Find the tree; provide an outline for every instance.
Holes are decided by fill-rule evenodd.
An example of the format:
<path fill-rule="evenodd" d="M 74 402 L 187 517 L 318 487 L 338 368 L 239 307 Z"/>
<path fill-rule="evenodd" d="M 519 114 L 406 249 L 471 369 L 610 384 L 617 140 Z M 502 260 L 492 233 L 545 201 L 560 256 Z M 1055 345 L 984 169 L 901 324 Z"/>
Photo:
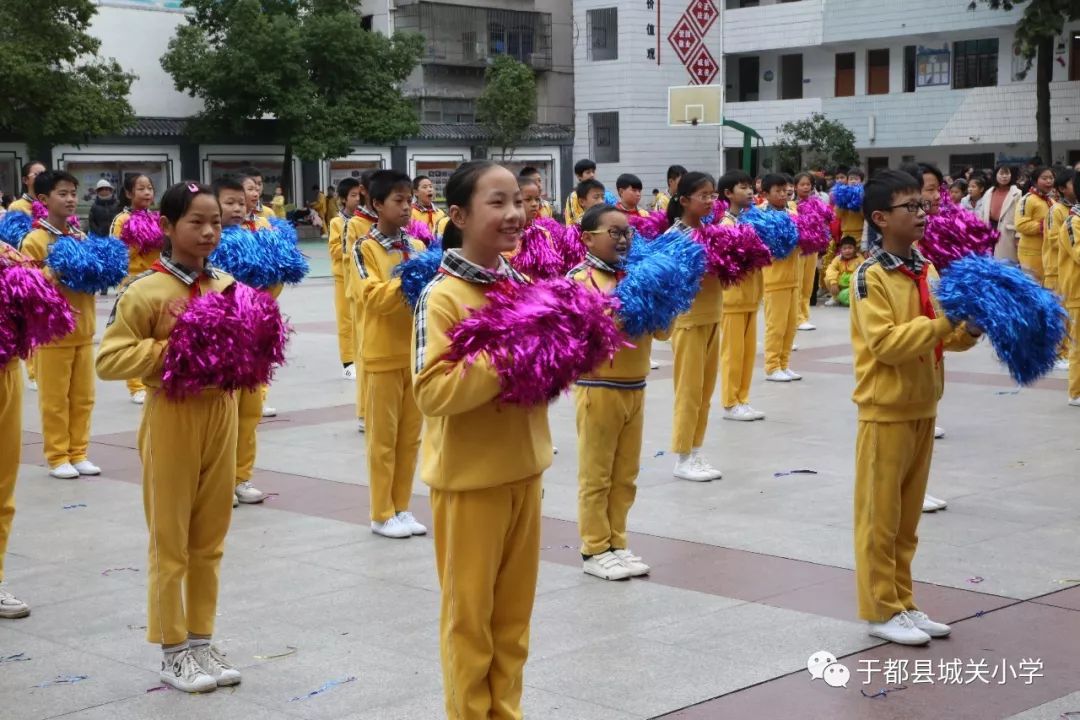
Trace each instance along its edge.
<path fill-rule="evenodd" d="M 203 100 L 204 108 L 194 120 L 195 133 L 225 132 L 242 135 L 260 124 L 284 150 L 281 185 L 290 193 L 293 155 L 309 161 L 345 156 L 356 139 L 375 144 L 387 144 L 416 133 L 419 128 L 414 105 L 400 93 L 400 86 L 418 62 L 424 41 L 419 35 L 396 33 L 391 38 L 362 28 L 359 0 L 184 0 L 184 6 L 194 11 L 170 42 L 162 63 L 178 89 Z"/>
<path fill-rule="evenodd" d="M 1053 73 L 1053 57 L 1055 38 L 1062 33 L 1066 22 L 1080 19 L 1080 3 L 1075 0 L 971 0 L 968 9 L 974 11 L 980 3 L 987 5 L 990 9 L 1010 11 L 1014 8 L 1026 3 L 1023 15 L 1017 24 L 1013 47 L 1027 62 L 1024 75 L 1030 68 L 1036 60 L 1036 117 L 1038 154 L 1046 164 L 1053 161 L 1051 130 L 1050 84 Z"/>
<path fill-rule="evenodd" d="M 485 126 L 493 145 L 501 147 L 504 158 L 522 141 L 534 117 L 536 101 L 536 82 L 532 69 L 508 55 L 497 55 L 485 71 L 485 87 L 477 103 L 478 118 Z"/>
<path fill-rule="evenodd" d="M 859 164 L 859 157 L 855 147 L 855 136 L 846 126 L 839 122 L 827 119 L 822 113 L 813 113 L 806 119 L 784 123 L 777 128 L 779 134 L 774 146 L 773 170 L 795 173 L 806 167 L 821 165 L 830 166 L 850 166 Z"/>
<path fill-rule="evenodd" d="M 3 0 L 0 4 L 0 99 L 0 129 L 27 140 L 33 151 L 45 143 L 81 143 L 94 136 L 118 134 L 132 122 L 133 112 L 127 98 L 134 75 L 125 73 L 116 61 L 99 57 L 100 41 L 85 32 L 96 11 L 95 3 L 90 0 Z"/>

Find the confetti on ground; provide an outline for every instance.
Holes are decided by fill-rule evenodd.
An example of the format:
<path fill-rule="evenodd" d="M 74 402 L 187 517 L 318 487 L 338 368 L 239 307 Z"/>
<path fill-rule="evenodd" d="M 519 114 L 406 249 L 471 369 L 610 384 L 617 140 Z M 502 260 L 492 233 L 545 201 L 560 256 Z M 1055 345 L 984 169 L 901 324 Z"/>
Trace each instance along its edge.
<path fill-rule="evenodd" d="M 162 684 L 157 686 L 149 688 L 144 692 L 151 693 L 165 690 L 169 690 L 169 686 Z"/>
<path fill-rule="evenodd" d="M 859 689 L 863 697 L 871 699 L 878 698 L 887 698 L 888 694 L 891 693 L 907 689 L 906 686 L 899 686 L 891 688 L 882 688 L 875 693 L 869 695 L 865 690 Z"/>
<path fill-rule="evenodd" d="M 773 474 L 774 478 L 782 477 L 786 476 L 800 474 L 815 475 L 819 474 L 816 470 L 808 469 L 793 469 L 788 471 L 776 472 Z"/>
<path fill-rule="evenodd" d="M 972 584 L 976 584 L 984 582 L 984 578 L 980 576 L 976 576 L 974 577 L 968 578 L 967 582 Z"/>
<path fill-rule="evenodd" d="M 355 681 L 358 679 L 354 676 L 349 676 L 342 679 L 328 681 L 319 688 L 310 692 L 305 695 L 292 698 L 289 702 L 302 701 L 323 693 L 337 686 Z"/>
<path fill-rule="evenodd" d="M 1054 582 L 1065 585 L 1080 584 L 1080 579 L 1059 579 Z"/>
<path fill-rule="evenodd" d="M 37 688 L 44 688 L 56 685 L 69 684 L 75 684 L 84 680 L 87 680 L 89 676 L 83 675 L 66 675 L 64 676 L 57 676 L 55 679 L 33 686 Z"/>
<path fill-rule="evenodd" d="M 981 617 L 987 613 L 984 611 L 978 611 L 975 616 L 976 618 Z"/>
<path fill-rule="evenodd" d="M 135 572 L 139 572 L 139 568 L 129 567 L 119 567 L 115 568 L 110 568 L 105 570 L 101 572 L 101 575 L 106 576 L 116 572 L 128 571 Z"/>
<path fill-rule="evenodd" d="M 67 510 L 82 508 L 86 508 L 88 506 L 83 503 L 78 503 L 76 504 L 64 505 L 62 509 Z"/>
<path fill-rule="evenodd" d="M 294 654 L 297 652 L 297 648 L 293 646 L 286 646 L 286 651 L 280 653 L 268 655 L 257 655 L 253 658 L 260 660 L 268 660 L 286 657 Z"/>
<path fill-rule="evenodd" d="M 0 657 L 0 664 L 8 663 L 13 662 L 19 662 L 28 661 L 32 659 L 24 653 L 20 652 L 13 655 L 8 656 L 4 657 Z"/>
<path fill-rule="evenodd" d="M 995 391 L 995 395 L 1001 396 L 1008 395 L 1016 395 L 1020 393 L 1020 389 L 1018 386 L 1017 388 L 1010 390 Z"/>
<path fill-rule="evenodd" d="M 665 451 L 661 450 L 659 450 L 654 454 L 653 458 L 661 457 L 665 455 Z"/>
<path fill-rule="evenodd" d="M 146 630 L 148 626 L 143 626 L 130 624 L 126 626 L 130 630 Z"/>
<path fill-rule="evenodd" d="M 268 492 L 270 493 L 265 493 L 267 501 L 272 501 L 277 499 L 280 495 L 280 493 L 274 492 Z"/>

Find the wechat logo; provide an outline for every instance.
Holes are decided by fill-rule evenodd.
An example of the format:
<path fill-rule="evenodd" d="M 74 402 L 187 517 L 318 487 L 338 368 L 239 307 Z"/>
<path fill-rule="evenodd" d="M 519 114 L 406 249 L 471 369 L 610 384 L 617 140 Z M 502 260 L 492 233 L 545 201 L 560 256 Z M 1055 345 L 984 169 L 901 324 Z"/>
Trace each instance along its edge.
<path fill-rule="evenodd" d="M 817 651 L 807 659 L 807 669 L 811 676 L 812 680 L 822 680 L 831 687 L 846 687 L 850 678 L 850 671 L 846 666 L 838 662 L 836 658 L 832 653 L 825 651 Z"/>

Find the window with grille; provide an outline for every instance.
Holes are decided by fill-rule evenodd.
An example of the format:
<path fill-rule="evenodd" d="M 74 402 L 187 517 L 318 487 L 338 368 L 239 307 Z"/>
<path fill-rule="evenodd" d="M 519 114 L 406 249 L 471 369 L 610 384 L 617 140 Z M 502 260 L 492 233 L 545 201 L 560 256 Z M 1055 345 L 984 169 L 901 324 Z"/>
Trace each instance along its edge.
<path fill-rule="evenodd" d="M 618 58 L 618 13 L 617 8 L 587 10 L 587 28 L 589 40 L 589 59 L 594 61 L 605 60 L 613 60 Z"/>
<path fill-rule="evenodd" d="M 998 54 L 999 42 L 997 38 L 990 39 L 958 41 L 953 44 L 953 88 L 958 89 L 997 86 Z"/>
<path fill-rule="evenodd" d="M 619 114 L 615 112 L 589 113 L 590 133 L 590 156 L 596 163 L 612 163 L 619 162 Z"/>

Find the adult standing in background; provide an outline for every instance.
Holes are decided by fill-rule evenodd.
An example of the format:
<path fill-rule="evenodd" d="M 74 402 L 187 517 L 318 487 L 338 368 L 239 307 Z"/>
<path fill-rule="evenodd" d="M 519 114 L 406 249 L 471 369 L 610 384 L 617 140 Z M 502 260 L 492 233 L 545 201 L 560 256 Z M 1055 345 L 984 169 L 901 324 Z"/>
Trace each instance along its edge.
<path fill-rule="evenodd" d="M 993 189 L 989 192 L 988 211 L 988 220 L 991 226 L 998 229 L 1000 236 L 995 251 L 995 257 L 1016 261 L 1018 259 L 1015 223 L 1015 207 L 1023 193 L 1014 183 L 1015 174 L 1012 168 L 1006 165 L 999 165 L 996 170 Z"/>
<path fill-rule="evenodd" d="M 93 235 L 108 236 L 114 219 L 119 213 L 121 208 L 120 203 L 115 195 L 113 186 L 107 179 L 101 178 L 95 185 L 95 197 L 90 209 L 88 218 L 89 230 Z"/>

